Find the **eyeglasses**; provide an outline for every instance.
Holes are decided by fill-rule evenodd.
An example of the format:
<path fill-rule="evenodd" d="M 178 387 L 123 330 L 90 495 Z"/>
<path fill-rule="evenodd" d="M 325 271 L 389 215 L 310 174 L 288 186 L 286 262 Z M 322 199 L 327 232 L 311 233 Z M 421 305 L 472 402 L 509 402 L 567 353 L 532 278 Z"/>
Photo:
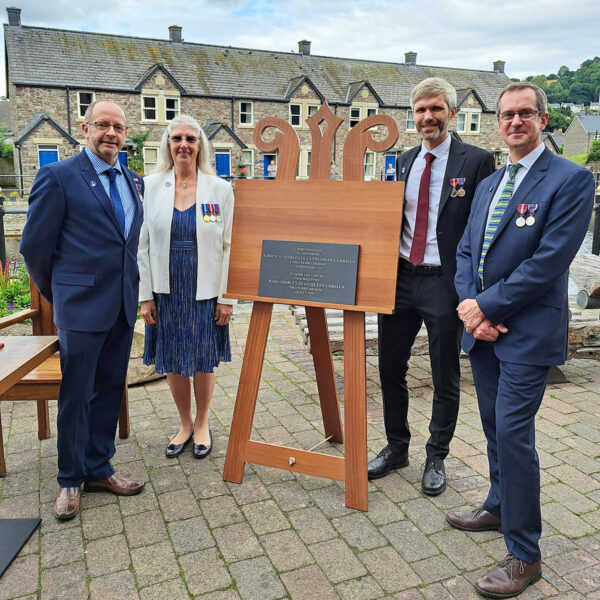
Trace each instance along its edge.
<path fill-rule="evenodd" d="M 181 143 L 184 139 L 187 143 L 194 144 L 197 142 L 198 138 L 194 136 L 184 136 L 176 135 L 174 136 L 170 136 L 170 140 L 171 140 L 176 143 Z"/>
<path fill-rule="evenodd" d="M 116 124 L 101 122 L 90 122 L 86 125 L 93 125 L 101 131 L 108 131 L 111 127 L 114 129 L 115 133 L 119 134 L 126 133 L 129 127 Z"/>
<path fill-rule="evenodd" d="M 540 114 L 540 112 L 532 109 L 525 109 L 518 111 L 507 111 L 501 112 L 498 116 L 499 119 L 505 122 L 510 122 L 514 119 L 515 115 L 519 116 L 520 120 L 525 121 L 530 120 Z"/>

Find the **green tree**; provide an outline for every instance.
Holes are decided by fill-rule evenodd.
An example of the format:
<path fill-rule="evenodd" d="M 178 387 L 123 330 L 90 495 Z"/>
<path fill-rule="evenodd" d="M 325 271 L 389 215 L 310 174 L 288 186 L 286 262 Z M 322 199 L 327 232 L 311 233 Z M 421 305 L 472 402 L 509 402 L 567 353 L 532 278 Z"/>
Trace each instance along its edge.
<path fill-rule="evenodd" d="M 7 125 L 3 124 L 5 125 L 0 126 L 0 156 L 4 158 L 11 158 L 13 155 L 13 147 L 12 143 L 7 141 L 10 137 L 10 133 L 8 129 Z"/>
<path fill-rule="evenodd" d="M 146 131 L 146 132 L 134 134 L 130 136 L 130 139 L 134 144 L 133 148 L 128 157 L 128 167 L 140 175 L 144 175 L 144 163 L 143 150 L 144 144 L 149 136 L 150 131 Z"/>
<path fill-rule="evenodd" d="M 592 146 L 586 160 L 586 164 L 593 162 L 600 162 L 600 140 L 595 140 L 597 141 L 593 141 Z"/>
<path fill-rule="evenodd" d="M 567 106 L 562 108 L 556 109 L 548 108 L 549 116 L 548 122 L 544 131 L 547 132 L 553 132 L 561 128 L 563 132 L 567 129 L 573 119 L 573 118 L 570 114 L 570 110 Z"/>

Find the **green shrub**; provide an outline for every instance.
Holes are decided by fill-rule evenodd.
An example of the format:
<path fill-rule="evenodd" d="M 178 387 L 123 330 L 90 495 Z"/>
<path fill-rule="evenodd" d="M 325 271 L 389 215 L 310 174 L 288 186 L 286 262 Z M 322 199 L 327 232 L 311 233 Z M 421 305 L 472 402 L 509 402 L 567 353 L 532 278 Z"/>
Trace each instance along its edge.
<path fill-rule="evenodd" d="M 0 279 L 0 317 L 30 307 L 30 302 L 29 277 L 25 266 L 21 265 L 12 273 L 8 265 L 0 269 L 4 275 Z"/>

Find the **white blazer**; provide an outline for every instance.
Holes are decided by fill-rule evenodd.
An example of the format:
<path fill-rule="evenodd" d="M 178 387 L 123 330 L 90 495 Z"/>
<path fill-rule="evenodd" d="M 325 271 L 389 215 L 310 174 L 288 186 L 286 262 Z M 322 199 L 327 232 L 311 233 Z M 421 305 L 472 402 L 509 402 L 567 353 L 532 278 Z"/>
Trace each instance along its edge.
<path fill-rule="evenodd" d="M 233 217 L 234 199 L 231 184 L 216 176 L 208 175 L 198 170 L 196 194 L 196 230 L 198 259 L 196 300 L 210 299 L 216 296 L 219 303 L 234 304 L 235 300 L 223 298 L 227 285 Z M 140 236 L 138 255 L 138 264 L 140 276 L 139 301 L 153 300 L 153 293 L 169 294 L 169 267 L 171 228 L 174 208 L 175 186 L 174 169 L 169 171 L 154 174 L 144 178 L 145 190 L 143 205 L 144 215 Z M 201 204 L 218 204 L 222 221 L 204 222 L 201 208 Z"/>

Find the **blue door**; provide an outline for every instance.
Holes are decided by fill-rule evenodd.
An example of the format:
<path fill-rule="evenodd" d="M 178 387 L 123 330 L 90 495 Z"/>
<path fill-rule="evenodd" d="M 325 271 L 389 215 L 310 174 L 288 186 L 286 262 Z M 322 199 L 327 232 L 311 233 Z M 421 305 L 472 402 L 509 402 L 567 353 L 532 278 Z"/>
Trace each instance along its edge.
<path fill-rule="evenodd" d="M 385 155 L 385 181 L 396 181 L 396 157 L 393 155 Z"/>
<path fill-rule="evenodd" d="M 118 155 L 119 160 L 121 164 L 127 167 L 128 165 L 128 152 L 126 151 L 120 151 Z"/>
<path fill-rule="evenodd" d="M 269 179 L 268 174 L 268 168 L 271 162 L 271 160 L 276 161 L 276 155 L 272 154 L 266 154 L 265 156 L 264 154 L 263 167 L 264 179 L 267 180 Z"/>
<path fill-rule="evenodd" d="M 48 164 L 58 161 L 58 149 L 42 149 L 38 149 L 39 163 L 40 168 Z"/>
<path fill-rule="evenodd" d="M 215 155 L 215 160 L 217 175 L 220 177 L 226 177 L 230 176 L 230 153 L 216 152 Z"/>

